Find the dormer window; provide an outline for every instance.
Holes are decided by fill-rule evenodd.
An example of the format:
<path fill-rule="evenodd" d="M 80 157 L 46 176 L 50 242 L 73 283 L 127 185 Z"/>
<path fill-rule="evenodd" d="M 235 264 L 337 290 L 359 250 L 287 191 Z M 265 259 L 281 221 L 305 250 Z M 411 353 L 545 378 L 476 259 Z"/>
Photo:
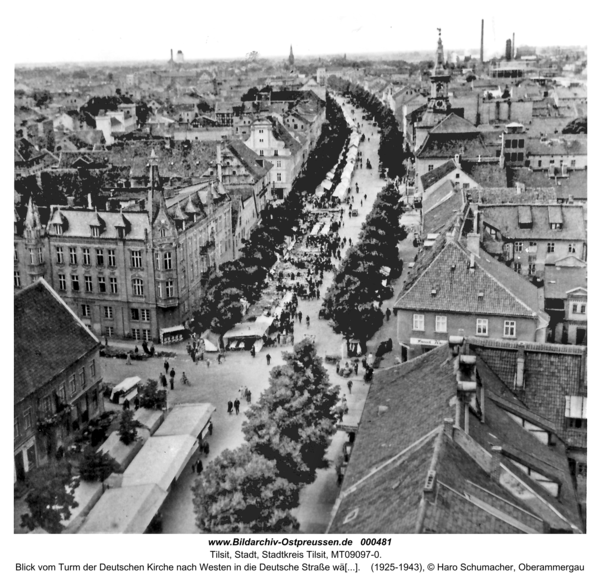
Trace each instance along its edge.
<path fill-rule="evenodd" d="M 100 237 L 100 227 L 98 226 L 92 226 L 91 229 L 92 237 L 96 238 Z M 62 229 L 61 227 L 61 231 L 62 233 Z"/>
<path fill-rule="evenodd" d="M 552 230 L 562 230 L 562 223 L 551 223 L 550 226 Z"/>
<path fill-rule="evenodd" d="M 53 226 L 54 230 L 53 230 L 55 235 L 62 235 L 63 233 L 63 228 L 62 224 L 54 224 Z"/>
<path fill-rule="evenodd" d="M 161 237 L 165 237 L 167 236 L 167 232 L 166 228 L 162 227 L 164 228 L 160 228 L 159 232 L 159 236 Z"/>
<path fill-rule="evenodd" d="M 120 239 L 124 239 L 125 235 L 125 227 L 119 226 L 115 229 L 117 229 L 117 237 Z"/>

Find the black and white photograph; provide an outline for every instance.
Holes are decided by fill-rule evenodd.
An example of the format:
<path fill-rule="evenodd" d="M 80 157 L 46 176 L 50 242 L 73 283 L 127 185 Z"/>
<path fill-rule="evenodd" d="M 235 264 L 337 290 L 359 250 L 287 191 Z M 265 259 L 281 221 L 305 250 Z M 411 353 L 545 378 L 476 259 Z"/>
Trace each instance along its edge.
<path fill-rule="evenodd" d="M 313 542 L 313 547 L 298 547 L 300 571 L 319 571 L 345 557 L 347 576 L 388 570 L 382 562 L 410 562 L 385 555 L 395 536 L 418 534 L 587 534 L 588 224 L 588 29 L 566 21 L 564 12 L 527 3 L 392 4 L 387 2 L 214 4 L 149 5 L 108 1 L 93 7 L 61 0 L 52 4 L 36 2 L 29 16 L 22 15 L 11 55 L 14 101 L 14 535 L 176 534 L 237 537 L 191 561 L 229 565 L 275 558 L 229 542 Z M 583 563 L 546 554 L 529 570 L 526 557 L 512 560 L 514 577 L 529 571 L 583 571 Z M 341 555 L 346 535 L 375 559 Z M 436 559 L 419 571 L 443 571 Z"/>

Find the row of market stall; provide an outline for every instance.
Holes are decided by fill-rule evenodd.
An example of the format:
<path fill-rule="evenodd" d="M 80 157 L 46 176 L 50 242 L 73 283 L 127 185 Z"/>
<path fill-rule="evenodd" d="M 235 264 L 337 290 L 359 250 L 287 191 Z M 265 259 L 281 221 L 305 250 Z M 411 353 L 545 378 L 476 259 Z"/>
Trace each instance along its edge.
<path fill-rule="evenodd" d="M 146 532 L 152 521 L 159 512 L 172 487 L 188 464 L 198 451 L 199 445 L 207 434 L 210 420 L 215 408 L 209 403 L 183 404 L 175 406 L 160 425 L 148 420 L 151 434 L 122 474 L 112 476 L 110 482 L 113 486 L 105 491 L 82 524 L 78 533 L 109 533 L 113 534 L 134 533 L 140 534 Z M 162 412 L 147 411 L 159 416 Z M 101 447 L 101 451 L 106 451 L 106 447 Z M 114 446 L 118 448 L 119 440 Z"/>

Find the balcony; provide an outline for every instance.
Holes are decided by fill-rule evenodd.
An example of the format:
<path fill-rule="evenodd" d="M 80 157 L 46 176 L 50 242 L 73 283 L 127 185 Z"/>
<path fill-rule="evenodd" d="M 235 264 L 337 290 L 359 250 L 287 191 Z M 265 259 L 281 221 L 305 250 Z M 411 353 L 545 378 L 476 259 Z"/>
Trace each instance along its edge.
<path fill-rule="evenodd" d="M 170 308 L 178 306 L 179 302 L 179 299 L 176 295 L 175 297 L 167 298 L 157 298 L 156 302 L 158 307 L 165 308 Z"/>

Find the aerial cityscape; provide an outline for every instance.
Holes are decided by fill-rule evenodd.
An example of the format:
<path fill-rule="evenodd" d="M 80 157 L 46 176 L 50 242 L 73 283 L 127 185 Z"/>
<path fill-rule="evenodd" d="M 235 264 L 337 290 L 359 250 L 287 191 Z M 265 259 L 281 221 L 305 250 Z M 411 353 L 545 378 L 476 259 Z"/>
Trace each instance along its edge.
<path fill-rule="evenodd" d="M 426 26 L 426 42 L 394 52 L 382 44 L 371 54 L 363 45 L 309 54 L 288 41 L 274 58 L 254 49 L 226 58 L 190 58 L 177 46 L 163 48 L 163 61 L 135 58 L 61 61 L 57 54 L 14 67 L 14 534 L 71 534 L 456 534 L 587 533 L 587 47 L 569 45 L 540 46 L 480 17 L 465 44 L 477 49 L 447 49 L 448 27 Z M 502 51 L 490 45 L 502 33 Z"/>

